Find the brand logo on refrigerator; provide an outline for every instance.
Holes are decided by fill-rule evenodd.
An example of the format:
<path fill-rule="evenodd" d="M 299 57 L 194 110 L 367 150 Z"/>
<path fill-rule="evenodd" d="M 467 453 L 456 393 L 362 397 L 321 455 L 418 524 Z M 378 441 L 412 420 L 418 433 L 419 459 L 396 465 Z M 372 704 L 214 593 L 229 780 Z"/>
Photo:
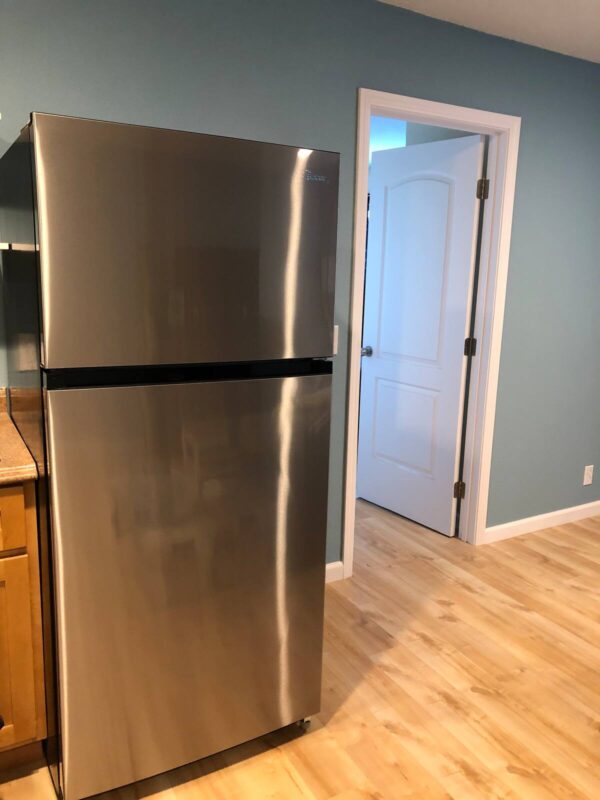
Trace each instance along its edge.
<path fill-rule="evenodd" d="M 305 173 L 305 181 L 310 182 L 329 183 L 329 178 L 323 175 L 317 174 L 306 168 Z"/>

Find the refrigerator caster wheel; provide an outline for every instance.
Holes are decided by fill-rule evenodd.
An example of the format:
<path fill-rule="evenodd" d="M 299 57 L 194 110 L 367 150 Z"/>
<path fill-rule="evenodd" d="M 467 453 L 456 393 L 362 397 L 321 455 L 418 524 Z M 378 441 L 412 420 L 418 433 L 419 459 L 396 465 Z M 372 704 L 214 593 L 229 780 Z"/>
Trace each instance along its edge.
<path fill-rule="evenodd" d="M 300 729 L 305 732 L 310 728 L 311 723 L 311 719 L 309 716 L 298 721 L 297 724 Z"/>

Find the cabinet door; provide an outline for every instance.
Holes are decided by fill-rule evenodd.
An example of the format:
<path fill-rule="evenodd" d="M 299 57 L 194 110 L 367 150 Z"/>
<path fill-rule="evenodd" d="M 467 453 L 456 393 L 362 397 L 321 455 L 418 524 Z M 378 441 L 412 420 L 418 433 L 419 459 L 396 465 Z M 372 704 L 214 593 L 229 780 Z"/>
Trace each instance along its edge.
<path fill-rule="evenodd" d="M 28 555 L 0 559 L 0 714 L 2 726 L 0 730 L 0 749 L 33 739 L 36 735 L 36 710 L 34 686 L 34 663 Z"/>

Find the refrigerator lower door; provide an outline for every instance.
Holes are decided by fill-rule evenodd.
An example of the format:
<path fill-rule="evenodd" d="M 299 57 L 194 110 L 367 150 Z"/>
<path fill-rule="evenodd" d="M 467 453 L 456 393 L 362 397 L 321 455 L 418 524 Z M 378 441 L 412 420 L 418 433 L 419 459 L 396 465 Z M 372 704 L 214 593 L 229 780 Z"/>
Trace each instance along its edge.
<path fill-rule="evenodd" d="M 56 590 L 65 800 L 75 800 L 176 767 L 257 736 L 316 712 L 320 704 L 330 394 L 330 375 L 256 380 L 49 391 L 47 399 Z"/>

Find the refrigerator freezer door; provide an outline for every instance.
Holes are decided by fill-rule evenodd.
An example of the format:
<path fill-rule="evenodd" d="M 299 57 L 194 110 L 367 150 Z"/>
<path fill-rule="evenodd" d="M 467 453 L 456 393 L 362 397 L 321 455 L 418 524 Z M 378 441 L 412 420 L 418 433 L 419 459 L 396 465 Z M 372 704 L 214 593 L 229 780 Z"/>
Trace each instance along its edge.
<path fill-rule="evenodd" d="M 330 388 L 330 375 L 241 381 L 53 391 L 47 397 L 57 600 L 60 687 L 66 800 L 88 796 L 186 763 L 270 731 L 317 711 L 320 703 Z"/>
<path fill-rule="evenodd" d="M 244 361 L 331 355 L 339 156 L 332 153 L 206 135 L 40 114 L 33 114 L 33 123 L 45 354 L 43 366 L 53 368 Z"/>

